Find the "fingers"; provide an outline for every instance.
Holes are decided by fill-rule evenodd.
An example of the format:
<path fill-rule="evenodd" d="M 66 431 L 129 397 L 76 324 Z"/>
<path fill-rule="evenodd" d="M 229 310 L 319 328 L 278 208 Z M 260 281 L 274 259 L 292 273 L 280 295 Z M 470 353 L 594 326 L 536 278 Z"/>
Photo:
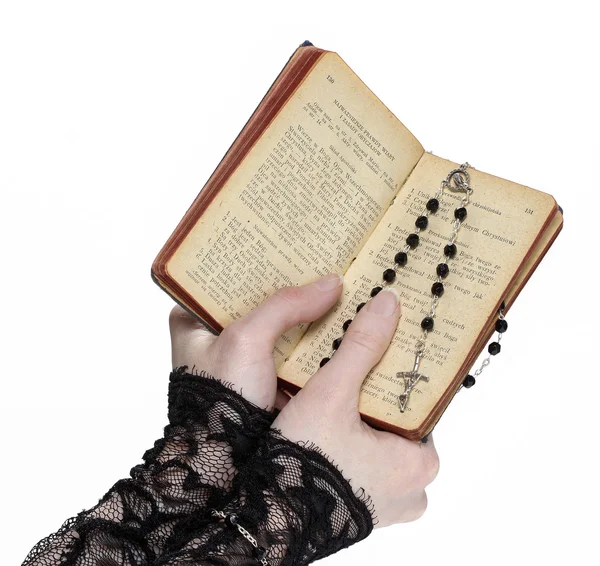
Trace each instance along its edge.
<path fill-rule="evenodd" d="M 430 440 L 426 443 L 408 440 L 391 432 L 376 430 L 369 428 L 371 435 L 377 439 L 377 443 L 388 462 L 390 473 L 395 479 L 399 487 L 395 492 L 402 496 L 413 492 L 422 490 L 434 481 L 439 471 L 439 457 L 430 435 Z"/>
<path fill-rule="evenodd" d="M 427 497 L 425 488 L 433 482 L 437 476 L 439 471 L 439 457 L 431 439 L 426 443 L 413 443 L 414 449 L 410 461 L 412 465 L 406 466 L 406 459 L 403 466 L 411 468 L 412 472 L 411 476 L 406 482 L 407 486 L 411 487 L 403 498 L 404 502 L 398 507 L 404 511 L 397 518 L 397 522 L 409 522 L 419 519 L 425 512 L 427 508 Z"/>
<path fill-rule="evenodd" d="M 246 345 L 251 344 L 253 353 L 257 358 L 272 356 L 273 349 L 276 341 L 283 333 L 300 323 L 311 322 L 325 314 L 335 303 L 339 298 L 342 288 L 343 276 L 335 274 L 330 274 L 313 282 L 300 286 L 292 286 L 280 288 L 254 309 L 240 319 L 232 323 L 224 329 L 219 338 L 219 344 L 231 342 L 236 343 L 243 341 Z"/>
<path fill-rule="evenodd" d="M 180 306 L 176 305 L 171 311 L 169 317 L 169 324 L 172 337 L 178 336 L 182 333 L 192 331 L 197 331 L 202 334 L 205 334 L 216 337 L 208 328 L 208 327 L 197 318 L 193 316 Z"/>
<path fill-rule="evenodd" d="M 426 486 L 433 482 L 439 473 L 440 465 L 439 456 L 431 439 L 426 444 L 420 443 L 422 455 L 423 470 L 422 477 Z"/>
<path fill-rule="evenodd" d="M 278 390 L 277 389 L 276 396 L 276 397 L 274 405 L 275 409 L 280 410 L 281 410 L 289 403 L 290 399 L 290 397 L 282 391 Z"/>
<path fill-rule="evenodd" d="M 408 448 L 403 456 L 397 459 L 394 465 L 405 474 L 403 483 L 409 487 L 410 491 L 414 492 L 423 490 L 434 481 L 438 474 L 440 465 L 438 454 L 432 440 L 425 443 L 417 441 L 405 441 L 405 439 L 396 436 L 395 441 L 404 443 L 408 442 Z M 398 455 L 400 450 L 395 450 Z"/>
<path fill-rule="evenodd" d="M 439 458 L 432 441 L 425 443 L 410 441 L 388 432 L 378 431 L 372 431 L 373 435 L 377 437 L 381 451 L 381 455 L 372 461 L 385 462 L 386 475 L 382 482 L 381 493 L 386 497 L 377 497 L 376 511 L 381 519 L 377 526 L 382 527 L 393 523 L 414 521 L 422 516 L 427 507 L 427 498 L 425 490 L 435 479 L 439 471 Z"/>
<path fill-rule="evenodd" d="M 309 381 L 306 387 L 320 387 L 326 379 L 328 387 L 335 388 L 339 395 L 357 406 L 360 388 L 367 374 L 381 358 L 389 345 L 396 329 L 400 315 L 399 292 L 393 287 L 386 287 L 365 305 L 358 313 L 353 321 L 344 334 L 342 342 L 339 348 L 330 360 Z"/>
<path fill-rule="evenodd" d="M 401 523 L 412 522 L 422 517 L 426 510 L 428 501 L 426 492 L 423 490 L 406 497 L 399 507 L 403 510 L 402 511 L 397 518 L 397 522 Z"/>
<path fill-rule="evenodd" d="M 172 364 L 174 368 L 183 365 L 189 365 L 190 355 L 197 346 L 205 344 L 208 345 L 216 340 L 217 336 L 212 333 L 200 320 L 190 314 L 177 304 L 171 311 L 169 317 L 169 324 L 171 336 L 172 354 Z"/>

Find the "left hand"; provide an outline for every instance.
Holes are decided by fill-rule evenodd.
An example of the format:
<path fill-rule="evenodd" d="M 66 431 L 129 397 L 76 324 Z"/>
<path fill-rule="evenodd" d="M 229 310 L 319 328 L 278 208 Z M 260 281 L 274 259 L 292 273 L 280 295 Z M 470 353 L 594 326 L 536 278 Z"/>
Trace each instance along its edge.
<path fill-rule="evenodd" d="M 274 407 L 281 408 L 287 400 L 283 394 L 277 397 L 276 374 L 273 353 L 275 342 L 286 331 L 301 323 L 311 322 L 323 316 L 339 299 L 343 287 L 340 275 L 330 274 L 304 285 L 280 288 L 257 307 L 241 318 L 231 323 L 216 337 L 197 319 L 178 306 L 172 309 L 169 320 L 170 324 L 173 368 L 187 364 L 189 370 L 204 370 L 213 377 L 230 383 L 234 389 L 249 401 L 262 408 L 270 410 Z"/>

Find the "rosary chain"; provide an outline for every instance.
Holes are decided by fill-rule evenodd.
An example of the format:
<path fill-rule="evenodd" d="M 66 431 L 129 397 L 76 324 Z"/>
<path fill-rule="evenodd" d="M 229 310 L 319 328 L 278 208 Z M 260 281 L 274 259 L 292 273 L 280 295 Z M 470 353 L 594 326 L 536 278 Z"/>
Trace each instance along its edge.
<path fill-rule="evenodd" d="M 480 367 L 475 370 L 472 374 L 474 377 L 478 377 L 485 369 L 491 362 L 492 355 L 490 353 L 481 363 Z M 498 332 L 497 334 L 496 343 L 500 343 L 502 339 L 503 332 Z M 505 319 L 503 311 L 503 307 L 499 311 L 499 315 L 498 320 L 503 320 Z"/>
<path fill-rule="evenodd" d="M 453 229 L 449 239 L 448 240 L 448 245 L 454 245 L 459 231 L 462 225 L 462 220 L 456 217 L 452 224 Z M 436 308 L 441 297 L 431 292 L 431 304 L 428 316 L 433 319 L 436 313 Z M 470 202 L 470 197 L 472 190 L 469 186 L 465 195 L 461 201 L 461 205 L 464 209 Z M 422 339 L 423 345 L 427 337 L 428 331 L 423 329 Z M 441 275 L 437 274 L 436 282 L 441 284 L 443 279 Z M 442 254 L 441 263 L 450 258 L 443 254 Z M 461 169 L 470 166 L 467 164 L 462 164 Z M 420 352 L 424 354 L 424 350 Z M 449 184 L 444 181 L 443 183 Z"/>
<path fill-rule="evenodd" d="M 412 371 L 398 372 L 396 377 L 404 379 L 404 391 L 399 397 L 399 404 L 401 413 L 405 411 L 411 392 L 420 380 L 429 381 L 429 377 L 419 372 L 419 365 L 426 352 L 426 343 L 428 334 L 434 327 L 434 321 L 439 300 L 445 291 L 442 281 L 449 273 L 447 262 L 456 256 L 455 242 L 459 231 L 467 215 L 466 207 L 470 201 L 470 197 L 473 191 L 469 184 L 469 176 L 465 169 L 469 166 L 466 162 L 448 175 L 445 186 L 450 190 L 464 192 L 465 194 L 461 200 L 461 206 L 456 208 L 454 213 L 455 217 L 452 226 L 452 232 L 448 240 L 448 244 L 444 247 L 441 261 L 436 269 L 437 279 L 431 289 L 431 299 L 430 308 L 426 316 L 421 323 L 422 333 L 415 346 L 415 359 Z M 451 181 L 455 182 L 455 187 L 450 186 Z"/>
<path fill-rule="evenodd" d="M 450 272 L 447 262 L 455 257 L 457 251 L 455 243 L 467 213 L 466 208 L 469 204 L 473 190 L 470 185 L 470 176 L 467 169 L 473 167 L 466 162 L 459 167 L 450 172 L 446 178 L 441 181 L 439 189 L 428 201 L 425 208 L 417 219 L 412 233 L 407 237 L 406 244 L 394 258 L 393 268 L 386 269 L 383 275 L 383 284 L 372 289 L 370 298 L 356 306 L 356 313 L 381 291 L 395 282 L 399 268 L 407 264 L 409 251 L 419 246 L 419 233 L 427 228 L 429 215 L 438 211 L 440 198 L 446 190 L 464 193 L 459 205 L 454 212 L 455 218 L 452 223 L 452 231 L 443 250 L 442 258 L 436 269 L 437 278 L 431 289 L 431 300 L 429 309 L 421 323 L 421 336 L 417 339 L 414 350 L 415 358 L 413 370 L 409 372 L 398 372 L 397 376 L 404 379 L 404 393 L 400 395 L 400 411 L 404 411 L 411 391 L 419 380 L 429 381 L 426 375 L 418 373 L 419 365 L 426 352 L 428 333 L 433 330 L 436 313 L 440 298 L 444 292 L 443 280 Z M 491 357 L 500 352 L 502 335 L 507 327 L 504 317 L 504 303 L 499 311 L 499 318 L 496 324 L 498 338 L 488 346 L 489 354 L 472 374 L 467 376 L 459 388 L 472 386 L 476 379 L 491 362 Z M 329 355 L 321 360 L 321 367 L 331 359 L 339 347 L 344 335 L 334 340 Z M 344 333 L 352 321 L 351 319 L 344 322 L 343 329 Z"/>
<path fill-rule="evenodd" d="M 445 189 L 450 186 L 449 176 L 448 178 L 441 181 L 440 186 L 434 195 L 428 202 L 435 201 L 439 201 Z M 342 337 L 338 337 L 334 342 L 334 345 L 327 357 L 323 358 L 321 365 L 332 358 L 336 351 L 338 346 L 341 341 Z M 420 214 L 419 218 L 424 217 L 428 219 L 431 214 L 437 211 L 437 208 L 433 210 L 426 206 L 424 210 Z M 401 250 L 408 258 L 408 254 L 413 248 L 407 243 Z M 395 262 L 392 268 L 395 274 L 399 271 L 397 270 L 404 265 L 397 262 Z M 412 234 L 418 235 L 422 230 L 418 225 L 413 230 Z M 382 284 L 383 287 L 388 287 L 392 285 L 393 281 L 389 282 L 384 280 Z M 462 169 L 470 166 L 467 162 L 460 167 L 461 171 Z M 366 302 L 358 307 L 357 312 L 363 307 Z M 371 300 L 373 297 L 372 295 L 367 301 Z"/>
<path fill-rule="evenodd" d="M 227 522 L 228 517 L 231 525 L 237 528 L 238 532 L 257 550 L 265 552 L 259 545 L 256 539 L 243 527 L 237 522 L 237 516 L 234 514 L 227 515 L 221 511 L 214 510 L 211 510 L 211 515 Z M 259 556 L 260 563 L 264 566 L 271 566 L 264 556 Z"/>
<path fill-rule="evenodd" d="M 445 179 L 441 181 L 439 188 L 433 197 L 428 200 L 424 210 L 415 222 L 415 228 L 406 240 L 406 245 L 394 257 L 395 262 L 393 268 L 384 270 L 382 286 L 376 287 L 371 291 L 371 297 L 356 307 L 356 312 L 366 305 L 366 302 L 378 294 L 385 286 L 389 287 L 396 279 L 398 268 L 406 265 L 409 251 L 416 248 L 420 244 L 419 233 L 427 228 L 429 215 L 438 211 L 439 205 L 439 199 L 445 190 L 464 193 L 460 206 L 455 209 L 454 214 L 455 218 L 452 223 L 452 230 L 447 244 L 443 250 L 443 257 L 436 269 L 437 279 L 431 289 L 431 301 L 429 310 L 426 317 L 421 321 L 421 335 L 415 345 L 415 360 L 413 370 L 409 372 L 398 372 L 397 377 L 404 379 L 404 392 L 399 396 L 400 410 L 404 413 L 410 393 L 419 380 L 429 381 L 427 376 L 419 373 L 419 364 L 426 351 L 426 343 L 429 331 L 433 330 L 436 313 L 440 298 L 444 292 L 444 286 L 442 281 L 450 272 L 447 262 L 456 256 L 456 248 L 455 243 L 461 227 L 467 215 L 467 208 L 473 190 L 470 186 L 470 177 L 467 169 L 471 166 L 467 163 L 463 163 L 460 167 L 451 171 Z M 322 358 L 320 365 L 326 364 L 334 355 L 343 340 L 343 336 L 335 339 L 332 344 L 332 349 L 327 357 Z M 344 322 L 343 331 L 347 330 L 352 320 Z"/>

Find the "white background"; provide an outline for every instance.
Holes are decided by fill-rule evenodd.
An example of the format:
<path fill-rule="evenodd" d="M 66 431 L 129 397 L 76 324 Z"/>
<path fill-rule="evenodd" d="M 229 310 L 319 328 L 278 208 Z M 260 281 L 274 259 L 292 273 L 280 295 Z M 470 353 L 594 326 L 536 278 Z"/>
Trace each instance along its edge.
<path fill-rule="evenodd" d="M 598 564 L 598 404 L 600 400 L 598 280 L 599 255 L 598 110 L 598 42 L 594 2 L 338 2 L 138 2 L 96 2 L 0 2 L 1 359 L 2 391 L 0 404 L 3 564 L 19 564 L 32 545 L 80 510 L 92 506 L 118 478 L 125 477 L 166 425 L 166 395 L 171 356 L 167 320 L 172 301 L 150 281 L 150 263 L 298 44 L 305 40 L 338 53 L 431 152 L 553 194 L 565 210 L 565 228 L 509 314 L 503 350 L 473 389 L 461 392 L 435 430 L 442 471 L 428 491 L 430 508 L 420 521 L 376 531 L 369 539 L 327 560 L 329 564 L 506 565 Z"/>

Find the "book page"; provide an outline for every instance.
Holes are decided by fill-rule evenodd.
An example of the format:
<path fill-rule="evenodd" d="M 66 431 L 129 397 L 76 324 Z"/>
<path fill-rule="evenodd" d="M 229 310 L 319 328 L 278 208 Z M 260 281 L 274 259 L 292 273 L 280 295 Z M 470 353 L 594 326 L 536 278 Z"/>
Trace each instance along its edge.
<path fill-rule="evenodd" d="M 167 265 L 168 273 L 205 308 L 224 327 L 252 309 L 280 287 L 305 283 L 329 272 L 343 273 L 364 244 L 424 151 L 412 135 L 360 80 L 336 53 L 326 53 L 320 59 L 205 211 Z M 275 346 L 276 366 L 291 352 L 308 325 L 302 324 L 284 334 Z"/>
<path fill-rule="evenodd" d="M 443 250 L 452 231 L 453 210 L 460 204 L 462 195 L 445 191 L 441 198 L 439 212 L 429 217 L 429 227 L 420 234 L 421 244 L 414 250 L 410 250 L 407 266 L 399 268 L 395 285 L 402 296 L 403 313 L 392 342 L 381 360 L 366 377 L 360 399 L 360 412 L 404 430 L 413 430 L 423 424 L 447 389 L 457 377 L 480 335 L 489 325 L 506 292 L 518 276 L 522 263 L 555 211 L 556 203 L 550 195 L 469 168 L 473 193 L 466 218 L 456 240 L 458 252 L 455 258 L 447 261 L 451 272 L 444 281 L 445 291 L 436 309 L 435 327 L 428 335 L 426 353 L 418 370 L 430 380 L 419 382 L 413 390 L 405 413 L 399 411 L 399 395 L 404 392 L 404 381 L 395 374 L 413 370 L 415 343 L 421 334 L 420 323 L 429 310 L 432 284 L 437 280 L 435 273 L 437 264 L 444 261 Z M 371 288 L 382 284 L 382 272 L 394 264 L 394 255 L 404 247 L 407 235 L 413 231 L 415 220 L 448 173 L 459 165 L 433 155 L 425 153 L 375 231 L 347 272 L 343 298 L 330 313 L 312 325 L 280 372 L 280 377 L 301 386 L 318 370 L 320 360 L 330 354 L 332 341 L 343 334 L 342 323 L 353 318 L 356 305 L 368 299 Z"/>
<path fill-rule="evenodd" d="M 510 309 L 515 300 L 525 285 L 561 230 L 563 225 L 563 214 L 557 209 L 548 226 L 545 231 L 541 234 L 532 252 L 522 267 L 503 299 L 506 305 L 507 310 Z M 471 353 L 471 358 L 468 365 L 471 367 L 476 360 L 480 351 L 484 348 L 495 331 L 494 328 L 495 318 L 491 327 L 482 335 L 476 350 Z"/>

